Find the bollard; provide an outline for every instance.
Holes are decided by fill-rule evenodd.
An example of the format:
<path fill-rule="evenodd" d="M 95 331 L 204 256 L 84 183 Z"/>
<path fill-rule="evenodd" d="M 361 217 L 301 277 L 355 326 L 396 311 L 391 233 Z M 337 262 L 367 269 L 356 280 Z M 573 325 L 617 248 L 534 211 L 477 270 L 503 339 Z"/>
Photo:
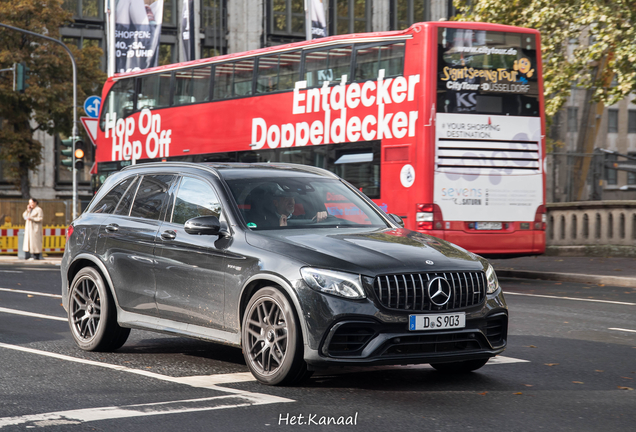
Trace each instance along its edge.
<path fill-rule="evenodd" d="M 18 230 L 18 243 L 17 247 L 18 251 L 18 259 L 23 260 L 25 260 L 26 256 L 24 249 L 23 251 L 24 236 L 25 234 L 23 229 Z"/>

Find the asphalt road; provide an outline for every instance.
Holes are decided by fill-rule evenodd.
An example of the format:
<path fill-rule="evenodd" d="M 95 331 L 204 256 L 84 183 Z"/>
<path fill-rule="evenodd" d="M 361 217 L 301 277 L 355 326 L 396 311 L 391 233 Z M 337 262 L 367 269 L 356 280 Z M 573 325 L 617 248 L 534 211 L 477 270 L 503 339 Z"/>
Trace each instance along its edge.
<path fill-rule="evenodd" d="M 633 430 L 636 416 L 636 289 L 581 284 L 501 279 L 511 314 L 508 350 L 474 374 L 447 377 L 426 366 L 329 370 L 317 374 L 304 386 L 287 388 L 266 387 L 252 380 L 239 349 L 204 342 L 134 330 L 125 346 L 115 353 L 86 353 L 74 347 L 61 305 L 59 273 L 54 269 L 0 265 L 0 430 L 88 431 L 256 431 L 279 430 L 448 431 L 616 431 Z M 330 421 L 353 424 L 320 424 Z"/>

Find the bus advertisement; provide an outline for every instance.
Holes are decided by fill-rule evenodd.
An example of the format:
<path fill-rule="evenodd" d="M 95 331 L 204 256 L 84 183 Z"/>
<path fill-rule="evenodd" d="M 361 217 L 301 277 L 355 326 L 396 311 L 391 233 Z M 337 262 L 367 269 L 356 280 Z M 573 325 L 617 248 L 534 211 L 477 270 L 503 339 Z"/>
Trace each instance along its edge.
<path fill-rule="evenodd" d="M 415 24 L 403 31 L 336 36 L 115 75 L 104 86 L 98 134 L 93 183 L 97 188 L 109 174 L 129 164 L 157 161 L 298 163 L 320 167 L 339 175 L 368 196 L 385 211 L 402 217 L 406 228 L 448 240 L 481 255 L 541 254 L 545 251 L 544 134 L 545 126 L 539 32 L 531 29 L 484 23 L 431 22 Z"/>

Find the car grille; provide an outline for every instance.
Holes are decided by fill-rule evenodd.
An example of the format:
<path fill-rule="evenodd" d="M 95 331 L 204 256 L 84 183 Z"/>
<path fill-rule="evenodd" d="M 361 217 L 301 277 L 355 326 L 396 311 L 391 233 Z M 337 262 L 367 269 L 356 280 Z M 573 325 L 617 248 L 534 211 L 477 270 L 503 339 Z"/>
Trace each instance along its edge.
<path fill-rule="evenodd" d="M 375 329 L 367 324 L 351 323 L 353 324 L 346 324 L 338 328 L 329 342 L 328 350 L 330 355 L 335 356 L 348 356 L 359 355 L 368 342 L 376 335 Z"/>
<path fill-rule="evenodd" d="M 382 275 L 375 278 L 374 285 L 374 290 L 377 298 L 384 307 L 391 309 L 409 311 L 432 311 L 460 309 L 480 304 L 484 301 L 486 292 L 486 280 L 483 272 L 445 272 L 443 273 L 423 273 Z M 438 306 L 431 302 L 428 292 L 428 281 L 440 276 L 447 280 L 451 288 L 451 295 L 449 301 L 442 306 Z"/>
<path fill-rule="evenodd" d="M 392 339 L 386 344 L 381 354 L 384 357 L 396 356 L 446 353 L 476 351 L 489 348 L 480 332 L 476 332 L 448 334 L 427 334 L 408 336 L 404 336 Z"/>
<path fill-rule="evenodd" d="M 505 337 L 507 333 L 507 318 L 504 316 L 499 316 L 488 319 L 486 323 L 486 336 L 492 346 L 499 346 L 503 344 Z"/>

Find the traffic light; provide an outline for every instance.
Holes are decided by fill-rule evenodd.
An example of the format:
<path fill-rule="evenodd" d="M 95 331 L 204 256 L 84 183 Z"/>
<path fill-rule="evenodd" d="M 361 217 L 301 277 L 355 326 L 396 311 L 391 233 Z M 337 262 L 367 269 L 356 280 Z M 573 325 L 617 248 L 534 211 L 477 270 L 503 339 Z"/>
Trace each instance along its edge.
<path fill-rule="evenodd" d="M 61 155 L 67 157 L 67 159 L 62 159 L 61 162 L 62 165 L 67 167 L 72 168 L 73 164 L 73 143 L 74 139 L 72 137 L 61 141 L 62 148 Z"/>
<path fill-rule="evenodd" d="M 61 145 L 66 148 L 61 149 L 61 155 L 67 158 L 60 161 L 62 165 L 72 169 L 73 165 L 73 162 L 75 162 L 75 168 L 79 170 L 83 169 L 84 167 L 85 145 L 83 141 L 78 138 L 71 138 L 73 137 L 61 141 Z M 75 140 L 75 151 L 73 154 L 73 142 Z"/>
<path fill-rule="evenodd" d="M 85 153 L 84 146 L 84 142 L 80 140 L 78 140 L 75 144 L 75 168 L 78 170 L 82 170 L 84 167 L 84 159 Z"/>
<path fill-rule="evenodd" d="M 27 67 L 25 62 L 15 64 L 16 72 L 16 90 L 24 94 L 25 89 L 29 86 L 26 82 L 30 69 Z"/>

